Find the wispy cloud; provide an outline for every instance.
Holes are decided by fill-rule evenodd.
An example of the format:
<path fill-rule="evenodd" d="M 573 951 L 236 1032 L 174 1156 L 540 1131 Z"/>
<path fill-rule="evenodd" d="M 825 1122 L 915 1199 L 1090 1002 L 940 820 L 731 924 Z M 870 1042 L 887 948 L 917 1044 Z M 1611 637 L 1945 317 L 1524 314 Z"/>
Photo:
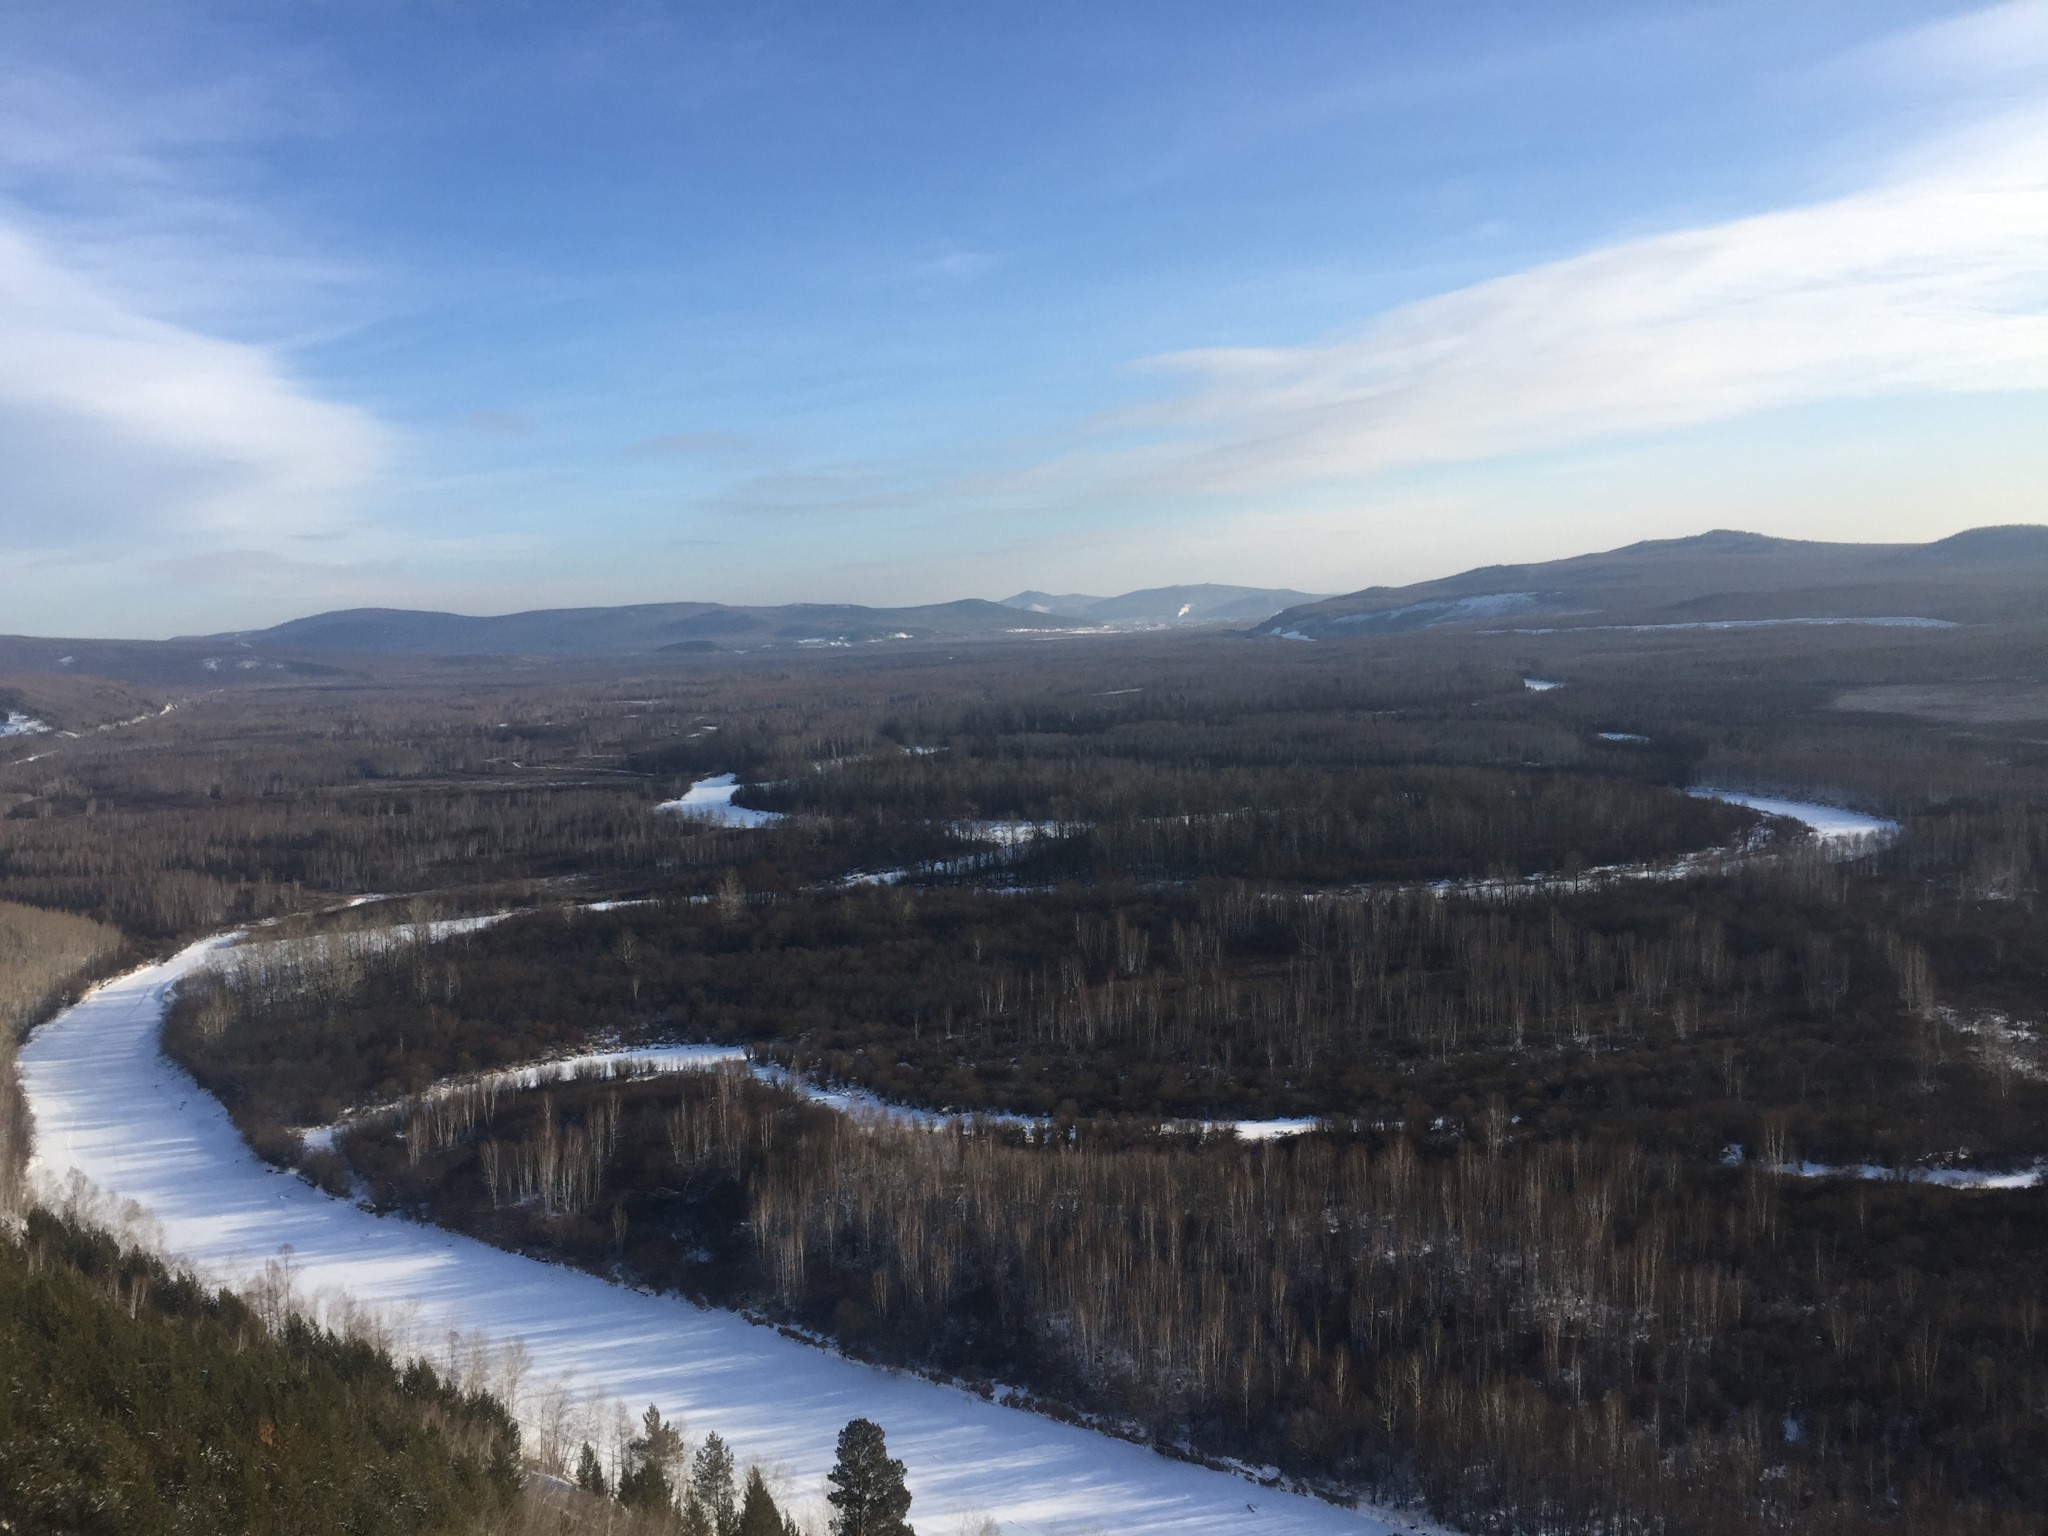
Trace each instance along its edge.
<path fill-rule="evenodd" d="M 1780 406 L 1911 393 L 2048 389 L 2048 110 L 2009 114 L 1958 140 L 1906 177 L 1844 198 L 1621 243 L 1395 309 L 1358 334 L 1313 346 L 1198 350 L 1153 359 L 1148 366 L 1193 387 L 1117 422 L 1150 440 L 1096 465 L 1129 493 L 1268 492 L 1304 483 L 1365 477 L 1406 466 L 1478 460 L 1615 436 L 1699 425 Z"/>
<path fill-rule="evenodd" d="M 0 547 L 23 552 L 112 539 L 167 546 L 329 531 L 350 514 L 355 495 L 378 474 L 390 451 L 390 431 L 363 409 L 325 399 L 296 374 L 283 336 L 314 328 L 339 275 L 334 262 L 301 248 L 262 211 L 220 191 L 211 167 L 277 127 L 262 89 L 225 82 L 200 91 L 121 93 L 16 55 L 0 78 L 0 440 L 10 483 L 0 499 Z"/>
<path fill-rule="evenodd" d="M 67 269 L 60 254 L 0 221 L 0 419 L 20 453 L 39 440 L 65 461 L 47 468 L 51 479 L 73 475 L 85 486 L 122 464 L 133 469 L 120 488 L 125 504 L 98 509 L 104 521 L 205 535 L 235 530 L 304 531 L 337 515 L 341 497 L 375 473 L 384 452 L 384 433 L 365 412 L 317 398 L 291 379 L 274 353 L 260 346 L 213 337 L 139 312 Z M 17 547 L 77 532 L 51 523 L 48 509 L 12 496 L 0 502 L 0 540 Z M 15 461 L 24 482 L 38 479 L 37 467 Z"/>

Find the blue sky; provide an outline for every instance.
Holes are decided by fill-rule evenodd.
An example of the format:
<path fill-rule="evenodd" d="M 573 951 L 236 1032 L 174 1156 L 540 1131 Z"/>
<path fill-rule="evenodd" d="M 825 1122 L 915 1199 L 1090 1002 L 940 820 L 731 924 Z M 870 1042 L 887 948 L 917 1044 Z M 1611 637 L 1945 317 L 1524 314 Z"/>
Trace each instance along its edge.
<path fill-rule="evenodd" d="M 1867 0 L 1693 4 L 528 4 L 70 4 L 9 6 L 0 46 L 0 632 L 151 635 L 249 626 L 334 606 L 510 607 L 677 599 L 910 601 L 1215 580 L 1339 590 L 1727 525 L 1818 538 L 1923 538 L 2048 511 L 2048 0 L 1980 7 Z"/>

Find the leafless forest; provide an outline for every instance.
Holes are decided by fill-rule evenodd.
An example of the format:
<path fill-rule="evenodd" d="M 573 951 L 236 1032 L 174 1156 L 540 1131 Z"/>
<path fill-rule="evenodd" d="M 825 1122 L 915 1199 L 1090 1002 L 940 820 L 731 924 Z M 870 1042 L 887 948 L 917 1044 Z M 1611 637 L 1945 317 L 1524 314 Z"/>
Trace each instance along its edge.
<path fill-rule="evenodd" d="M 2048 1342 L 2040 1337 L 2043 1193 L 1918 1179 L 2022 1170 L 2048 1154 L 2042 1027 L 2048 960 L 2036 884 L 2048 852 L 2048 748 L 2017 684 L 2042 665 L 2037 631 L 1989 626 L 1951 631 L 1400 637 L 1312 649 L 1196 634 L 766 660 L 696 657 L 653 668 L 378 672 L 175 700 L 174 710 L 0 768 L 0 898 L 91 922 L 72 970 L 224 925 L 274 919 L 258 947 L 181 998 L 167 1040 L 268 1157 L 492 1239 L 803 1326 L 853 1353 L 1006 1388 L 1180 1453 L 1268 1462 L 1328 1496 L 1415 1499 L 1465 1527 L 1505 1531 L 2025 1531 L 2048 1510 Z M 848 1117 L 739 1072 L 470 1095 L 426 1093 L 440 1079 L 596 1045 L 733 1043 L 805 1080 L 964 1117 L 941 1129 Z M 1680 792 L 1701 783 L 1846 805 L 1900 823 L 1892 839 L 1824 850 L 1792 825 Z M 700 777 L 730 772 L 774 824 L 740 830 L 655 810 Z M 409 941 L 388 924 L 510 908 L 513 918 L 460 939 Z M 1200 1122 L 1312 1116 L 1312 1133 L 1249 1143 Z M 305 1151 L 294 1132 L 355 1111 L 339 1155 Z M 1890 1170 L 1887 1178 L 1796 1175 L 1812 1165 Z"/>

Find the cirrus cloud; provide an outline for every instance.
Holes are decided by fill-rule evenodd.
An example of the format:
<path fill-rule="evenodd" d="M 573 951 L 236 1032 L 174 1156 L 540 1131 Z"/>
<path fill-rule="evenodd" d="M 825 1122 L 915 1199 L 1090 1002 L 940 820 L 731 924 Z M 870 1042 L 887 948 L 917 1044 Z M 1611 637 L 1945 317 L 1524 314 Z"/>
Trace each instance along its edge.
<path fill-rule="evenodd" d="M 1397 308 L 1352 336 L 1312 346 L 1192 350 L 1154 359 L 1146 366 L 1193 383 L 1186 392 L 1118 419 L 1151 440 L 1114 457 L 1122 490 L 1136 494 L 1245 493 L 1369 476 L 1410 466 L 1481 460 L 1621 435 L 1695 426 L 1777 407 L 1909 393 L 2048 390 L 2048 111 L 2010 114 L 1960 139 L 1908 177 L 1826 202 L 1623 242 Z"/>
<path fill-rule="evenodd" d="M 386 431 L 359 409 L 317 398 L 292 379 L 272 350 L 253 343 L 222 339 L 145 314 L 83 275 L 54 248 L 12 224 L 0 222 L 0 435 L 13 441 L 18 493 L 0 500 L 0 541 L 21 549 L 74 540 L 84 527 L 204 536 L 258 531 L 274 534 L 316 531 L 344 513 L 348 496 L 375 474 L 386 455 Z M 75 494 L 62 502 L 21 494 L 20 486 L 70 485 Z"/>

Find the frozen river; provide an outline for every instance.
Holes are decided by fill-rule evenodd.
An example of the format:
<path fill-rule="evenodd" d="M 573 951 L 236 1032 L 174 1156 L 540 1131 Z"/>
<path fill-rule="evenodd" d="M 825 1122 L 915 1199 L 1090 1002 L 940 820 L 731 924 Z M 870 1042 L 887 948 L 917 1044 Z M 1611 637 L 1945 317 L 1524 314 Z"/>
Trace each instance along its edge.
<path fill-rule="evenodd" d="M 696 1436 L 715 1430 L 777 1477 L 800 1513 L 822 1516 L 820 1492 L 838 1429 L 855 1415 L 876 1418 L 909 1469 L 918 1527 L 945 1536 L 969 1516 L 994 1518 L 1002 1532 L 1163 1536 L 1167 1533 L 1340 1533 L 1355 1536 L 1419 1529 L 1414 1521 L 1349 1511 L 1167 1458 L 1111 1438 L 987 1402 L 968 1392 L 853 1363 L 728 1314 L 612 1285 L 594 1276 L 514 1255 L 438 1229 L 374 1215 L 264 1166 L 248 1152 L 222 1108 L 158 1050 L 160 1015 L 168 988 L 224 941 L 213 940 L 100 987 L 35 1034 L 20 1059 L 37 1126 L 36 1173 L 48 1189 L 78 1173 L 108 1195 L 133 1201 L 160 1224 L 163 1247 L 216 1280 L 247 1282 L 288 1245 L 301 1296 L 344 1293 L 369 1306 L 416 1310 L 421 1339 L 434 1342 L 452 1329 L 526 1344 L 535 1385 L 565 1376 L 589 1399 L 658 1404 Z M 540 1393 L 529 1389 L 519 1407 L 530 1420 Z"/>
<path fill-rule="evenodd" d="M 1763 814 L 1791 819 L 1809 828 L 1817 840 L 1823 843 L 1839 843 L 1862 838 L 1888 838 L 1900 830 L 1899 823 L 1830 804 L 1792 800 L 1701 786 L 1688 789 L 1687 794 L 1700 798 L 1709 798 L 1746 807 Z"/>

